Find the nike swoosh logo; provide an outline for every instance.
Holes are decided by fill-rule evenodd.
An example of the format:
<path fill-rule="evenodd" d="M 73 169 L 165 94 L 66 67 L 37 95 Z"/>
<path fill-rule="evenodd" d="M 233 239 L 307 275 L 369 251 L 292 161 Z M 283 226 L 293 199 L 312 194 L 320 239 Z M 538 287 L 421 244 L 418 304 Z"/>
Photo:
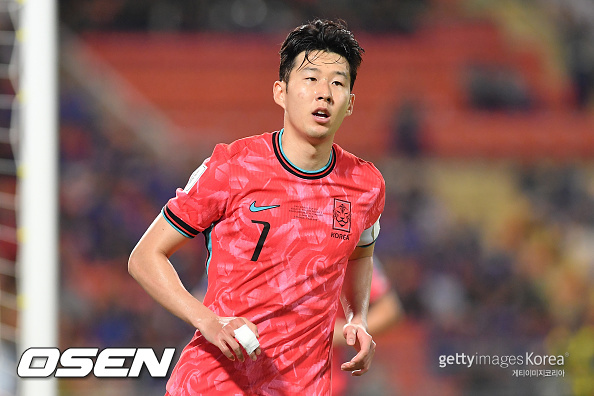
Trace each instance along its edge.
<path fill-rule="evenodd" d="M 258 212 L 266 210 L 275 208 L 281 206 L 279 205 L 261 206 L 256 206 L 256 201 L 253 201 L 248 209 L 252 212 Z"/>

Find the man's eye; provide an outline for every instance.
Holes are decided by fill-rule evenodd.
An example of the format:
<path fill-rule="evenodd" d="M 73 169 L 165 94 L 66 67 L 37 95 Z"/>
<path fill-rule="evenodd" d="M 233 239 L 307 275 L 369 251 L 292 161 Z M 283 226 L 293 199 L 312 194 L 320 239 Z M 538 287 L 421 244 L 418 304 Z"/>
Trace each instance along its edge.
<path fill-rule="evenodd" d="M 314 77 L 306 77 L 306 80 L 312 81 L 316 81 L 316 78 Z"/>
<path fill-rule="evenodd" d="M 344 84 L 340 81 L 334 81 L 333 84 L 339 86 L 343 86 Z"/>

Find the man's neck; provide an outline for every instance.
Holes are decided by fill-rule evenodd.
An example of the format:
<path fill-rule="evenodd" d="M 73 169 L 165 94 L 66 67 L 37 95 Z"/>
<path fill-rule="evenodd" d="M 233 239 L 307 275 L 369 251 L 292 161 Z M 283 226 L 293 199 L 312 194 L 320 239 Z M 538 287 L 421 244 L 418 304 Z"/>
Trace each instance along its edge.
<path fill-rule="evenodd" d="M 328 139 L 320 141 L 311 141 L 299 138 L 290 133 L 283 131 L 281 138 L 281 143 L 283 152 L 286 157 L 294 166 L 307 171 L 316 171 L 325 167 L 328 163 L 330 159 L 332 151 L 332 139 Z"/>

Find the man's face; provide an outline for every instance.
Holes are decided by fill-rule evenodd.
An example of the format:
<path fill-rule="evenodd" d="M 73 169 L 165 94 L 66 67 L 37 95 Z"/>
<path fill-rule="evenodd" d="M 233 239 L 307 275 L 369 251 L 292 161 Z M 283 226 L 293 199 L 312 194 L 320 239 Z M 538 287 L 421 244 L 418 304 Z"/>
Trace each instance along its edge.
<path fill-rule="evenodd" d="M 296 67 L 291 71 L 288 83 L 277 81 L 274 86 L 274 99 L 285 111 L 285 130 L 302 135 L 313 143 L 320 143 L 328 138 L 332 139 L 335 133 L 341 124 L 345 116 L 350 115 L 353 109 L 354 97 L 350 92 L 350 79 L 348 62 L 341 55 L 320 51 L 309 53 L 308 59 L 304 63 L 305 52 L 298 55 L 295 61 Z"/>

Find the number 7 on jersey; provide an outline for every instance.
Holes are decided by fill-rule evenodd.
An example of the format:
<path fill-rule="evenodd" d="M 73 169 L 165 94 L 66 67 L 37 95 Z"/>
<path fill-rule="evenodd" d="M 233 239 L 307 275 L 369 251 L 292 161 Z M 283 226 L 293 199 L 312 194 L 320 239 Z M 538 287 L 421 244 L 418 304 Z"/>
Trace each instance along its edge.
<path fill-rule="evenodd" d="M 270 229 L 270 223 L 264 221 L 252 220 L 252 223 L 261 224 L 263 225 L 262 231 L 259 238 L 255 249 L 252 256 L 251 261 L 257 261 L 262 249 L 267 236 Z"/>

